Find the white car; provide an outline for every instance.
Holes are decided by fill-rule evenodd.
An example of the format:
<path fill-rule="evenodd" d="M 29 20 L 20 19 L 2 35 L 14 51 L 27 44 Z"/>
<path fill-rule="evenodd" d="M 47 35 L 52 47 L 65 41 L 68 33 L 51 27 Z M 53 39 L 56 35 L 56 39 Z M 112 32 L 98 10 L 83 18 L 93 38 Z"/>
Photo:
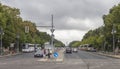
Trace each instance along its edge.
<path fill-rule="evenodd" d="M 39 51 L 35 52 L 34 57 L 43 57 L 43 51 L 41 50 L 37 50 Z"/>
<path fill-rule="evenodd" d="M 77 48 L 73 48 L 73 52 L 78 52 L 78 49 Z"/>

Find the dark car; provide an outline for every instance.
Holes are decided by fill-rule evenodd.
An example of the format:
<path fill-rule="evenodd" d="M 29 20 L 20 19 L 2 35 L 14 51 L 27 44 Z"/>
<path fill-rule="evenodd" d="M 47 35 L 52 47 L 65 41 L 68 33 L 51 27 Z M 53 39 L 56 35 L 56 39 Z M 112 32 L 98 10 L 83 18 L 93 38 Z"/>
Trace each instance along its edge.
<path fill-rule="evenodd" d="M 96 52 L 96 49 L 94 48 L 90 50 L 92 52 Z"/>
<path fill-rule="evenodd" d="M 66 53 L 72 53 L 72 49 L 70 48 L 66 48 Z"/>
<path fill-rule="evenodd" d="M 37 50 L 39 51 L 35 52 L 34 57 L 41 57 L 42 58 L 43 57 L 43 53 L 42 50 Z"/>

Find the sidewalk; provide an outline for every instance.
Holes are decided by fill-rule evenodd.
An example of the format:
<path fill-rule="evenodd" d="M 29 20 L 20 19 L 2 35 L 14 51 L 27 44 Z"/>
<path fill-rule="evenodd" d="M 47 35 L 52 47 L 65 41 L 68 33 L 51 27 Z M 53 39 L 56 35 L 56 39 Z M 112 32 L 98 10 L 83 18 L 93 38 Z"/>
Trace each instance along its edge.
<path fill-rule="evenodd" d="M 63 62 L 64 60 L 64 50 L 59 50 L 58 53 L 59 54 L 58 58 L 55 58 L 53 57 L 49 59 L 47 58 L 42 58 L 36 61 L 47 62 Z M 53 55 L 52 54 L 52 56 L 53 56 Z"/>
<path fill-rule="evenodd" d="M 13 56 L 21 54 L 22 53 L 17 53 L 13 54 L 10 54 L 1 56 L 0 54 L 0 58 L 7 57 Z"/>
<path fill-rule="evenodd" d="M 98 52 L 99 55 L 101 55 L 114 58 L 120 59 L 120 55 L 116 55 L 107 53 Z"/>

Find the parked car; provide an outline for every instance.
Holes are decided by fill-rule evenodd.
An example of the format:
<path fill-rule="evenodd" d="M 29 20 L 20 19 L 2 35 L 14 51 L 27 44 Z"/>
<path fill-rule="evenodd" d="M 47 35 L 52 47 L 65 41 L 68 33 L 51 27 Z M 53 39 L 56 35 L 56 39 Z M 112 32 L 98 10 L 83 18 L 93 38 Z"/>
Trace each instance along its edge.
<path fill-rule="evenodd" d="M 37 50 L 37 52 L 35 52 L 34 57 L 43 57 L 43 51 L 41 50 Z"/>
<path fill-rule="evenodd" d="M 72 49 L 69 47 L 67 48 L 66 49 L 66 53 L 72 53 Z"/>
<path fill-rule="evenodd" d="M 77 54 L 78 50 L 77 48 L 73 48 L 73 52 L 76 52 Z"/>

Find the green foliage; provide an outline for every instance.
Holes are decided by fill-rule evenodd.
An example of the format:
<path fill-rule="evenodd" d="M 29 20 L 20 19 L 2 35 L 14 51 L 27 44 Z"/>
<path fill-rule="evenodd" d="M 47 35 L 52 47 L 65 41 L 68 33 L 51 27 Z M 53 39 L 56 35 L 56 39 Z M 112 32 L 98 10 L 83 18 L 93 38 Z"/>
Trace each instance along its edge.
<path fill-rule="evenodd" d="M 116 31 L 117 31 L 115 34 L 115 38 L 116 46 L 119 44 L 117 39 L 119 39 L 120 37 L 120 31 L 119 33 L 120 29 L 120 18 L 119 20 L 120 16 L 120 4 L 118 4 L 118 5 L 113 7 L 112 9 L 111 7 L 109 14 L 103 16 L 103 18 L 105 26 L 105 34 L 104 32 L 106 42 L 108 46 L 113 46 L 112 45 L 112 34 L 111 34 L 113 26 L 114 26 Z M 111 47 L 111 48 L 112 48 L 113 47 Z"/>
<path fill-rule="evenodd" d="M 0 2 L 0 27 L 2 27 L 5 34 L 3 36 L 3 46 L 5 47 L 9 47 L 10 45 L 10 43 L 15 43 L 17 39 L 17 37 L 18 33 L 20 37 L 19 39 L 20 43 L 31 43 L 44 44 L 45 42 L 49 42 L 51 38 L 50 35 L 49 35 L 45 32 L 39 32 L 36 27 L 35 23 L 34 23 L 30 21 L 23 21 L 21 17 L 20 18 L 20 13 L 19 9 L 15 8 L 12 8 L 8 6 L 4 5 L 3 6 Z M 25 33 L 25 26 L 29 26 L 29 33 Z M 59 41 L 57 41 L 58 44 L 56 45 L 59 45 L 64 44 Z"/>
<path fill-rule="evenodd" d="M 55 47 L 64 47 L 65 46 L 62 42 L 55 39 L 54 42 Z"/>
<path fill-rule="evenodd" d="M 73 41 L 71 42 L 70 42 L 69 46 L 72 47 L 78 47 L 80 45 L 80 41 Z"/>
<path fill-rule="evenodd" d="M 112 42 L 113 38 L 112 40 L 112 34 L 111 33 L 114 25 L 116 31 L 117 31 L 115 34 L 115 38 L 116 46 L 119 45 L 118 40 L 119 38 L 120 40 L 120 31 L 119 33 L 120 29 L 120 4 L 118 4 L 118 5 L 113 7 L 113 8 L 110 9 L 109 14 L 105 15 L 103 15 L 104 26 L 97 28 L 98 29 L 88 31 L 84 36 L 81 42 L 79 43 L 82 44 L 91 44 L 95 47 L 100 50 L 102 49 L 103 44 L 105 44 L 107 49 L 111 50 L 112 48 Z"/>

